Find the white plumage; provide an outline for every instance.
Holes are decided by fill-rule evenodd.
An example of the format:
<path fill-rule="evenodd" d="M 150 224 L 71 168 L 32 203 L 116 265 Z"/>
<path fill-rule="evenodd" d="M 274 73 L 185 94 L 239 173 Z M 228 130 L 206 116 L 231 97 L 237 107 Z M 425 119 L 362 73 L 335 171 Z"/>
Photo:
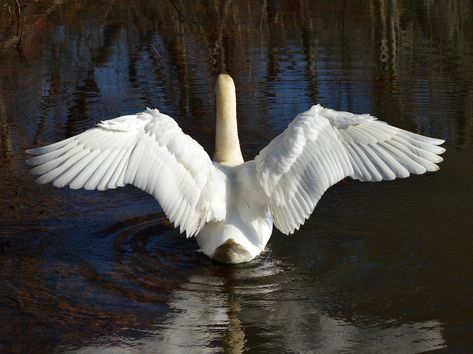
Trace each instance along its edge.
<path fill-rule="evenodd" d="M 51 145 L 26 151 L 36 156 L 26 161 L 35 167 L 30 171 L 39 176 L 36 181 L 40 183 L 52 183 L 57 187 L 69 186 L 74 189 L 82 188 L 104 190 L 131 184 L 153 195 L 171 221 L 190 237 L 196 235 L 202 253 L 221 262 L 237 263 L 251 260 L 263 251 L 271 235 L 273 223 L 283 233 L 290 234 L 299 228 L 310 215 L 324 192 L 331 186 L 346 177 L 367 181 L 390 180 L 437 170 L 444 148 L 438 146 L 443 140 L 426 137 L 391 126 L 369 115 L 359 115 L 331 110 L 318 105 L 298 115 L 285 131 L 264 148 L 254 160 L 243 162 L 237 135 L 233 80 L 227 75 L 220 75 L 217 82 L 217 144 L 218 158 L 214 162 L 200 145 L 182 131 L 174 120 L 156 109 L 101 122 L 96 127 L 78 135 Z"/>
<path fill-rule="evenodd" d="M 39 165 L 32 169 L 31 173 L 41 175 L 36 181 L 40 183 L 52 182 L 55 187 L 68 186 L 73 189 L 79 188 L 105 190 L 120 187 L 131 184 L 153 195 L 158 201 L 170 220 L 189 236 L 195 235 L 208 220 L 223 220 L 225 216 L 224 200 L 225 196 L 225 183 L 212 183 L 213 187 L 209 188 L 208 182 L 218 173 L 208 155 L 200 145 L 182 131 L 174 120 L 156 110 L 149 109 L 145 112 L 101 122 L 95 128 L 61 142 L 44 147 L 26 151 L 37 156 L 27 160 L 30 165 Z"/>

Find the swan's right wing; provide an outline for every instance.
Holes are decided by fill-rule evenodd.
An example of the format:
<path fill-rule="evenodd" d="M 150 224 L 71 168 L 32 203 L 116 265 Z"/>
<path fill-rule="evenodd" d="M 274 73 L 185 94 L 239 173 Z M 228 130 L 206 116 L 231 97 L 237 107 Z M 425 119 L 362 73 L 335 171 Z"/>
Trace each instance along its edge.
<path fill-rule="evenodd" d="M 195 235 L 207 221 L 222 220 L 225 216 L 225 178 L 213 165 L 208 155 L 202 147 L 188 135 L 184 134 L 176 122 L 170 117 L 161 113 L 157 110 L 148 110 L 137 115 L 125 116 L 99 123 L 97 127 L 78 135 L 51 145 L 26 151 L 36 156 L 26 162 L 37 167 L 32 169 L 32 173 L 41 176 L 36 180 L 39 184 L 52 182 L 56 187 L 69 186 L 74 189 L 82 188 L 103 190 L 131 184 L 153 195 L 157 200 L 170 220 L 189 236 Z"/>
<path fill-rule="evenodd" d="M 284 233 L 289 234 L 300 227 L 310 215 L 324 192 L 331 186 L 346 177 L 367 181 L 391 180 L 397 177 L 407 177 L 410 173 L 419 174 L 439 169 L 436 163 L 443 161 L 439 155 L 445 150 L 438 146 L 443 140 L 422 136 L 391 126 L 368 115 L 358 115 L 346 112 L 337 112 L 318 105 L 298 115 L 285 131 L 270 142 L 255 159 L 257 171 L 257 179 L 268 197 L 270 210 L 276 227 Z"/>

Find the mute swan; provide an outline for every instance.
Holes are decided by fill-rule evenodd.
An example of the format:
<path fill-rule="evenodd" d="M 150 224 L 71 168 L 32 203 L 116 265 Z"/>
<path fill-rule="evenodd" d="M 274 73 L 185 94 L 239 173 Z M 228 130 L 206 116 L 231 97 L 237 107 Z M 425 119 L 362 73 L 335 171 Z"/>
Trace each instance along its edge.
<path fill-rule="evenodd" d="M 324 192 L 331 186 L 346 177 L 364 181 L 390 180 L 437 170 L 444 148 L 437 146 L 445 141 L 412 133 L 389 125 L 367 114 L 360 115 L 328 109 L 318 105 L 298 115 L 285 131 L 275 138 L 253 160 L 244 162 L 240 148 L 237 127 L 235 86 L 230 75 L 220 74 L 216 84 L 216 101 L 217 111 L 215 152 L 213 161 L 199 144 L 183 132 L 172 118 L 154 109 L 101 122 L 83 133 L 50 145 L 27 150 L 28 154 L 37 155 L 26 161 L 35 168 L 30 171 L 39 177 L 36 182 L 43 183 L 53 182 L 53 186 L 105 190 L 131 184 L 153 195 L 171 221 L 190 237 L 195 236 L 201 252 L 213 259 L 225 263 L 237 263 L 250 261 L 263 251 L 271 235 L 273 223 L 283 234 L 291 234 L 301 226 L 310 215 Z"/>

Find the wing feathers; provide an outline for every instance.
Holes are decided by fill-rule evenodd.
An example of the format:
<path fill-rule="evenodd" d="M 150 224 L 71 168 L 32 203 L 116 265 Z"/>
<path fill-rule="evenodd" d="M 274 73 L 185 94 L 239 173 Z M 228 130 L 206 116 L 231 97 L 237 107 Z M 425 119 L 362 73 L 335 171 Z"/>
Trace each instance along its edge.
<path fill-rule="evenodd" d="M 375 152 L 383 161 L 389 168 L 394 174 L 398 178 L 404 178 L 409 176 L 409 171 L 404 167 L 387 151 L 383 148 L 382 144 L 375 144 L 370 147 L 375 151 Z"/>
<path fill-rule="evenodd" d="M 61 153 L 53 155 L 49 155 L 54 153 L 52 152 L 47 154 L 49 157 L 42 159 L 37 159 L 47 155 L 38 156 L 33 158 L 26 161 L 31 165 L 38 165 L 30 171 L 34 175 L 40 175 L 50 171 L 63 163 L 68 159 L 83 150 L 83 147 L 78 146 L 74 143 L 69 149 L 61 151 Z"/>
<path fill-rule="evenodd" d="M 31 158 L 25 161 L 30 165 L 37 166 L 45 163 L 54 161 L 56 159 L 73 148 L 77 146 L 77 142 L 72 141 L 67 144 L 63 145 L 61 145 L 57 150 L 53 150 L 48 152 L 43 155 L 41 155 Z M 30 151 L 34 151 L 37 156 L 39 154 L 35 152 L 41 148 L 39 148 L 37 149 L 27 150 Z"/>
<path fill-rule="evenodd" d="M 384 162 L 372 149 L 371 145 L 364 145 L 360 147 L 371 162 L 377 171 L 378 172 L 378 176 L 377 180 L 392 180 L 396 177 L 394 173 L 392 171 Z"/>
<path fill-rule="evenodd" d="M 110 189 L 114 189 L 118 187 L 122 187 L 124 184 L 120 182 L 120 178 L 124 173 L 126 170 L 128 161 L 130 156 L 133 149 L 133 147 L 131 146 L 127 148 L 126 149 L 120 159 L 109 180 L 107 186 Z"/>
<path fill-rule="evenodd" d="M 57 187 L 63 187 L 69 184 L 77 175 L 81 173 L 82 170 L 86 168 L 91 161 L 101 152 L 99 151 L 92 151 L 87 148 L 82 152 L 84 152 L 83 156 L 78 160 L 70 164 L 70 167 L 56 179 L 53 184 Z"/>
<path fill-rule="evenodd" d="M 115 187 L 110 181 L 115 172 L 117 168 L 124 156 L 127 152 L 127 149 L 123 149 L 121 150 L 116 150 L 112 155 L 113 160 L 107 170 L 105 174 L 101 179 L 97 187 L 98 190 L 105 190 L 111 188 L 115 188 Z"/>
<path fill-rule="evenodd" d="M 69 144 L 76 137 L 70 137 L 70 138 L 63 140 L 59 142 L 55 143 L 45 146 L 26 150 L 27 153 L 33 155 L 44 155 L 51 152 L 59 150 L 63 147 Z M 34 159 L 29 159 L 32 160 Z"/>
<path fill-rule="evenodd" d="M 189 236 L 199 231 L 205 221 L 220 220 L 225 217 L 225 203 L 222 199 L 225 195 L 223 177 L 216 172 L 209 157 L 200 145 L 182 131 L 174 120 L 156 110 L 148 110 L 137 115 L 125 116 L 99 123 L 97 127 L 83 133 L 48 146 L 27 150 L 31 154 L 36 156 L 28 160 L 28 164 L 35 166 L 31 172 L 39 176 L 36 182 L 43 183 L 53 182 L 56 187 L 69 186 L 74 189 L 80 188 L 101 190 L 117 188 L 131 183 L 154 196 L 159 202 L 171 221 Z M 208 185 L 210 175 L 213 179 L 212 189 Z"/>
<path fill-rule="evenodd" d="M 36 183 L 48 183 L 54 181 L 59 177 L 73 165 L 77 162 L 81 160 L 89 151 L 83 148 L 79 149 L 74 151 L 70 154 L 68 154 L 67 159 L 63 163 L 41 176 L 36 179 Z"/>
<path fill-rule="evenodd" d="M 89 154 L 90 160 L 86 164 L 84 168 L 78 173 L 74 173 L 74 177 L 69 184 L 71 189 L 76 189 L 83 188 L 85 184 L 96 172 L 102 162 L 106 159 L 110 152 L 106 151 L 102 152 L 102 151 L 97 150 L 93 153 Z"/>
<path fill-rule="evenodd" d="M 436 163 L 442 162 L 442 158 L 438 155 L 444 152 L 444 148 L 437 146 L 443 143 L 443 140 L 426 137 L 391 126 L 368 115 L 358 115 L 326 109 L 319 105 L 297 116 L 287 129 L 262 150 L 256 158 L 257 178 L 269 199 L 270 210 L 276 227 L 284 233 L 289 234 L 299 227 L 312 212 L 325 190 L 338 181 L 348 176 L 363 181 L 379 181 L 407 177 L 410 173 L 419 174 L 439 169 Z"/>
<path fill-rule="evenodd" d="M 99 162 L 99 164 L 96 170 L 84 184 L 83 187 L 87 190 L 99 189 L 99 185 L 102 180 L 105 176 L 108 170 L 112 164 L 116 156 L 119 152 L 118 150 L 114 151 L 107 150 L 100 156 L 103 156 L 103 160 Z"/>
<path fill-rule="evenodd" d="M 401 129 L 399 129 L 402 135 L 406 135 L 412 139 L 414 140 L 433 145 L 439 145 L 443 144 L 446 140 L 433 138 L 422 135 L 417 134 L 412 132 Z"/>

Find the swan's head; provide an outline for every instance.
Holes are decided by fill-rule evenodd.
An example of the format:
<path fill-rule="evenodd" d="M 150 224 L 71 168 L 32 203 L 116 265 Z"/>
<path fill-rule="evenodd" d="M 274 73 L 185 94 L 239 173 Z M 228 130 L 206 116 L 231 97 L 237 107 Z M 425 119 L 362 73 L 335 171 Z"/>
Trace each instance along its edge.
<path fill-rule="evenodd" d="M 231 76 L 227 74 L 219 74 L 216 82 L 215 91 L 216 96 L 217 94 L 217 99 L 220 97 L 224 99 L 226 98 L 231 99 L 235 97 L 235 87 L 234 82 Z"/>

